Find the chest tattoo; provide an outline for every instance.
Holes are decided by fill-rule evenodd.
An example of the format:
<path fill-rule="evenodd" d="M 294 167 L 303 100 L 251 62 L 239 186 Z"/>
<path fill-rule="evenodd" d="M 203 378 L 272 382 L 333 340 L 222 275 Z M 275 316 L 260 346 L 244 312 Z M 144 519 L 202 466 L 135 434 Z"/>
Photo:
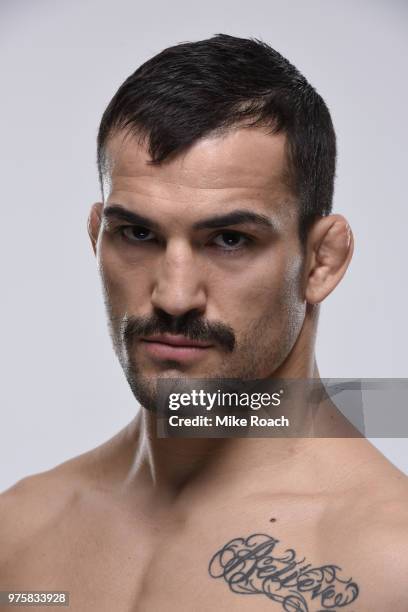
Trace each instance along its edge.
<path fill-rule="evenodd" d="M 259 533 L 244 537 L 233 538 L 214 554 L 210 561 L 208 570 L 211 577 L 216 579 L 223 578 L 233 593 L 245 595 L 263 595 L 275 602 L 280 603 L 284 612 L 323 612 L 328 610 L 335 612 L 351 604 L 357 599 L 359 592 L 358 585 L 353 580 L 342 577 L 342 570 L 338 565 L 330 564 L 315 567 L 303 558 L 299 559 L 294 549 L 279 550 L 279 540 L 265 534 Z"/>

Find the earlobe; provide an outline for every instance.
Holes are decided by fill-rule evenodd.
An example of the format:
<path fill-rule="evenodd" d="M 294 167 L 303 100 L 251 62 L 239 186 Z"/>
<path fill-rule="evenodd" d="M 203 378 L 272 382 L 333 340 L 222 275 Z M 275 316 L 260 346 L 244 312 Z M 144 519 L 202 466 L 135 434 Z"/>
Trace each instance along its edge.
<path fill-rule="evenodd" d="M 88 218 L 87 228 L 88 230 L 88 234 L 90 238 L 92 247 L 95 254 L 96 254 L 97 241 L 98 239 L 101 223 L 101 218 L 103 206 L 102 202 L 99 202 L 92 205 Z"/>
<path fill-rule="evenodd" d="M 332 215 L 319 219 L 311 229 L 308 241 L 308 276 L 306 284 L 305 299 L 309 304 L 317 304 L 323 301 L 339 283 L 348 268 L 353 252 L 354 244 L 352 232 L 346 219 L 340 215 Z"/>

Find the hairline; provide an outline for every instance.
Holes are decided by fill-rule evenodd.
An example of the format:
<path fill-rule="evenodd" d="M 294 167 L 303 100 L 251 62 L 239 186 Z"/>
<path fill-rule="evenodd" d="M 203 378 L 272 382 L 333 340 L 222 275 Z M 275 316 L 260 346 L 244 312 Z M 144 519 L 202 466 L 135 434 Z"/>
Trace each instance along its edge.
<path fill-rule="evenodd" d="M 304 245 L 309 225 L 314 219 L 305 220 L 302 216 L 302 195 L 296 188 L 296 172 L 292 158 L 292 146 L 288 136 L 288 131 L 284 128 L 278 128 L 273 120 L 257 120 L 256 116 L 252 121 L 243 120 L 218 126 L 192 141 L 186 146 L 176 149 L 163 160 L 159 161 L 151 160 L 146 163 L 158 166 L 168 163 L 184 154 L 197 143 L 202 140 L 220 137 L 241 129 L 252 128 L 264 130 L 267 135 L 282 133 L 285 137 L 284 145 L 285 165 L 281 179 L 283 184 L 289 189 L 290 195 L 294 198 L 298 211 L 298 230 L 300 241 Z M 149 150 L 150 133 L 141 126 L 132 124 L 126 125 L 121 122 L 112 126 L 102 143 L 98 143 L 97 161 L 102 201 L 106 201 L 103 187 L 105 174 L 111 171 L 106 162 L 106 150 L 113 138 L 123 133 L 122 143 L 128 138 L 136 138 L 141 146 L 146 145 Z"/>

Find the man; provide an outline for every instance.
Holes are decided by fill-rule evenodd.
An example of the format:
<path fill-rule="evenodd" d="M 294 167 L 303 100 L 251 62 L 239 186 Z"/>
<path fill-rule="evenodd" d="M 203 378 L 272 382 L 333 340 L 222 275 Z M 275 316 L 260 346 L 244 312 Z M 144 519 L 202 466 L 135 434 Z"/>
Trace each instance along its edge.
<path fill-rule="evenodd" d="M 335 136 L 327 106 L 306 80 L 286 59 L 262 42 L 219 35 L 207 40 L 170 47 L 144 64 L 122 84 L 103 115 L 98 138 L 98 157 L 103 201 L 93 205 L 89 219 L 89 232 L 101 275 L 113 344 L 130 386 L 143 408 L 126 428 L 102 446 L 48 472 L 21 481 L 1 497 L 0 581 L 2 590 L 70 591 L 70 609 L 84 611 L 158 611 L 259 610 L 312 611 L 345 609 L 354 612 L 406 612 L 408 493 L 406 478 L 365 439 L 351 435 L 351 428 L 329 411 L 322 414 L 321 430 L 328 432 L 335 417 L 340 437 L 202 438 L 161 438 L 157 434 L 155 413 L 159 382 L 164 379 L 319 379 L 314 351 L 319 305 L 341 280 L 352 257 L 353 239 L 347 220 L 331 211 L 335 165 Z"/>

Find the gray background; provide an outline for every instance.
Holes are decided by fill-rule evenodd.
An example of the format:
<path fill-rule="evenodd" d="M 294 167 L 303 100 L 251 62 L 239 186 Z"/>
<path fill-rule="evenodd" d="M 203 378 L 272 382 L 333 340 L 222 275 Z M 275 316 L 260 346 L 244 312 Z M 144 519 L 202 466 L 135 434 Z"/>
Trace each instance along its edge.
<path fill-rule="evenodd" d="M 86 234 L 86 219 L 90 204 L 99 198 L 95 159 L 95 137 L 100 116 L 117 87 L 141 62 L 170 44 L 207 37 L 219 32 L 263 38 L 291 60 L 320 91 L 331 109 L 338 136 L 339 160 L 334 209 L 348 217 L 356 236 L 356 252 L 348 275 L 322 307 L 317 354 L 322 377 L 406 377 L 407 311 L 406 262 L 408 217 L 406 201 L 407 85 L 407 3 L 395 1 L 321 1 L 295 2 L 218 0 L 211 3 L 158 0 L 154 2 L 84 0 L 68 1 L 3 1 L 0 7 L 1 116 L 1 325 L 1 445 L 0 490 L 25 475 L 49 468 L 106 440 L 131 419 L 137 408 L 110 347 L 95 263 Z M 408 473 L 408 455 L 405 439 L 374 441 L 402 469 Z"/>

